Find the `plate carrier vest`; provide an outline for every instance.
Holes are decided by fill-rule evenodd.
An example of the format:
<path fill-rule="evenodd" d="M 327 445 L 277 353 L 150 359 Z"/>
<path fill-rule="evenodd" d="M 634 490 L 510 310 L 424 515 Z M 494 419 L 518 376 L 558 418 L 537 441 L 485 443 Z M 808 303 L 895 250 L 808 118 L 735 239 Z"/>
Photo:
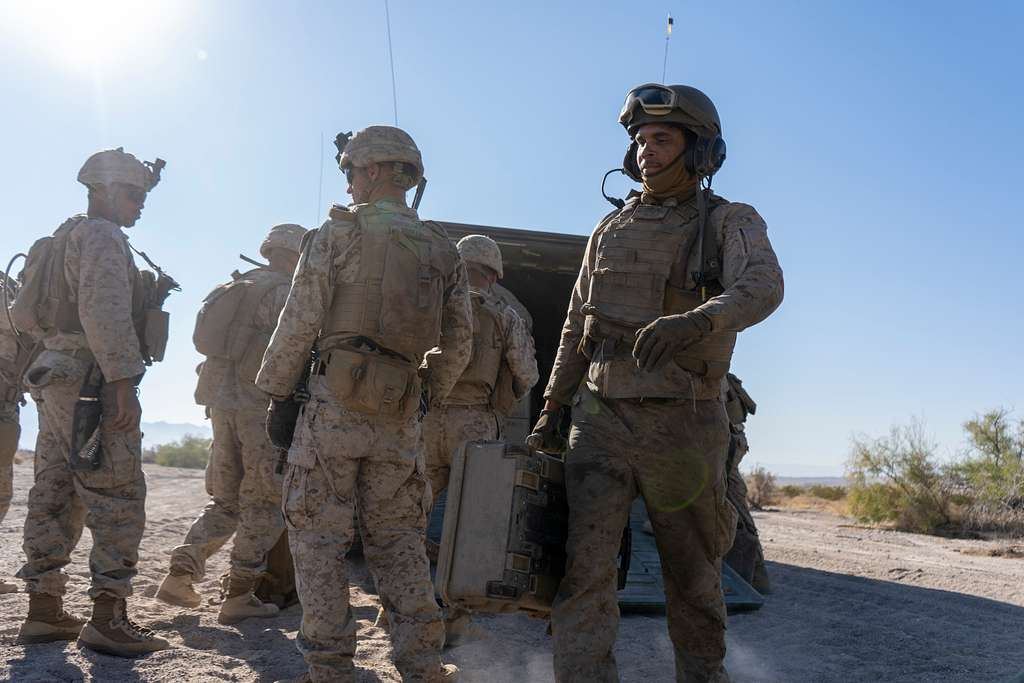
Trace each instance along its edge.
<path fill-rule="evenodd" d="M 332 305 L 323 326 L 320 352 L 328 350 L 337 343 L 362 336 L 387 354 L 395 355 L 418 368 L 426 352 L 440 342 L 445 283 L 456 267 L 458 256 L 444 229 L 436 223 L 419 221 L 411 211 L 394 211 L 372 204 L 358 205 L 347 211 L 338 206 L 330 213 L 334 220 L 354 220 L 359 228 L 352 237 L 360 241 L 361 250 L 358 273 L 354 281 L 336 282 Z"/>
<path fill-rule="evenodd" d="M 499 374 L 503 369 L 504 347 L 504 333 L 499 305 L 491 302 L 484 293 L 471 290 L 471 299 L 474 317 L 473 351 L 470 362 L 444 403 L 460 405 L 493 405 Z"/>
<path fill-rule="evenodd" d="M 641 204 L 634 198 L 623 209 L 608 216 L 595 232 L 596 260 L 591 276 L 587 302 L 582 308 L 585 318 L 581 350 L 591 361 L 588 379 L 601 395 L 608 398 L 683 398 L 692 395 L 692 375 L 711 381 L 716 387 L 728 370 L 736 338 L 736 332 L 712 332 L 674 356 L 671 360 L 648 372 L 638 369 L 632 353 L 637 331 L 661 316 L 685 313 L 695 309 L 702 303 L 698 289 L 686 269 L 697 244 L 699 221 L 695 198 L 676 206 Z M 715 210 L 728 202 L 712 194 L 709 201 L 704 248 L 717 266 L 720 258 L 713 235 L 723 214 Z M 712 274 L 707 290 L 712 297 L 723 291 L 716 272 Z"/>

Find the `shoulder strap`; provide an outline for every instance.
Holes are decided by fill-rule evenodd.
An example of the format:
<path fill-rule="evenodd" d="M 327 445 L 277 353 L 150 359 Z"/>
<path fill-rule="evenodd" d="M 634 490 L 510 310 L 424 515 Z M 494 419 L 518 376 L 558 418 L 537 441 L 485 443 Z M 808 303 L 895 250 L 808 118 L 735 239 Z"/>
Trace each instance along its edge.
<path fill-rule="evenodd" d="M 703 261 L 700 265 L 700 280 L 697 284 L 699 288 L 707 288 L 710 284 L 717 288 L 721 288 L 720 280 L 722 275 L 721 250 L 716 223 L 712 218 L 720 207 L 726 206 L 730 203 L 721 197 L 712 193 L 708 190 L 704 200 L 699 205 L 702 215 L 703 226 L 702 235 L 702 255 Z M 695 277 L 695 282 L 699 277 Z"/>
<path fill-rule="evenodd" d="M 335 220 L 351 220 L 353 216 L 353 212 L 348 207 L 338 204 L 333 204 L 329 212 L 330 219 Z M 311 230 L 304 235 L 303 240 L 310 233 L 314 231 Z"/>

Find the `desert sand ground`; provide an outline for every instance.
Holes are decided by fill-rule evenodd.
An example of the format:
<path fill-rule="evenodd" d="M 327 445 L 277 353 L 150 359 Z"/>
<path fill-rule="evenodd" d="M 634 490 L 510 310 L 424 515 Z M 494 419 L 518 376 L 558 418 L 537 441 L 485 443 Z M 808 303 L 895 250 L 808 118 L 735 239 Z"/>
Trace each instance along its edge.
<path fill-rule="evenodd" d="M 1024 669 L 1024 559 L 988 554 L 1006 543 L 944 539 L 859 527 L 825 512 L 757 512 L 776 590 L 761 611 L 729 617 L 728 666 L 736 682 L 880 682 L 1005 681 Z M 135 618 L 171 637 L 174 648 L 132 662 L 80 650 L 74 643 L 19 647 L 13 641 L 28 604 L 25 593 L 0 595 L 0 679 L 18 681 L 235 681 L 267 683 L 299 675 L 305 667 L 292 642 L 301 616 L 296 606 L 273 618 L 225 628 L 216 623 L 217 607 L 206 604 L 192 611 L 170 607 L 152 598 L 166 568 L 169 553 L 205 501 L 201 471 L 148 466 L 148 523 L 132 607 Z M 497 683 L 552 680 L 550 642 L 543 622 L 519 616 L 479 616 L 479 639 L 446 651 L 445 659 L 461 666 L 464 680 Z M 616 653 L 623 682 L 652 683 L 673 680 L 672 656 L 663 616 L 623 616 Z M 358 681 L 400 681 L 390 662 L 387 636 L 373 625 L 378 603 L 364 565 L 352 567 L 354 608 L 359 622 Z M 13 507 L 0 528 L 0 573 L 12 574 L 23 560 L 20 548 L 27 493 L 31 483 L 31 459 L 16 466 L 16 493 Z M 86 532 L 70 566 L 69 604 L 77 612 L 87 612 L 87 558 L 91 540 Z M 226 568 L 227 552 L 223 550 L 211 560 L 209 575 L 200 588 L 208 598 L 216 595 L 216 577 Z"/>

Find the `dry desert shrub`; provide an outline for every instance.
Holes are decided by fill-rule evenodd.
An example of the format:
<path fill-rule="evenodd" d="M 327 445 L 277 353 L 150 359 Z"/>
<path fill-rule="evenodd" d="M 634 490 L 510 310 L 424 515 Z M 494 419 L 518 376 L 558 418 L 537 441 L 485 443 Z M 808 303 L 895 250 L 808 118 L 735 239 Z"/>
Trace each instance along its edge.
<path fill-rule="evenodd" d="M 852 483 L 848 497 L 850 513 L 867 522 L 890 522 L 898 528 L 916 531 L 951 533 L 984 531 L 1024 536 L 1024 420 L 1011 420 L 1009 411 L 1000 408 L 976 417 L 963 424 L 968 446 L 956 461 L 941 464 L 935 454 L 935 446 L 925 435 L 921 422 L 894 427 L 887 436 L 876 439 L 855 438 L 846 470 Z"/>
<path fill-rule="evenodd" d="M 956 497 L 961 509 L 965 528 L 976 531 L 996 531 L 1024 536 L 1024 420 L 1012 420 L 1008 410 L 999 408 L 978 416 L 963 425 L 968 441 L 967 447 L 958 460 L 947 467 L 947 484 Z"/>
<path fill-rule="evenodd" d="M 935 444 L 926 436 L 922 422 L 914 421 L 910 425 L 893 427 L 888 436 L 872 439 L 858 437 L 853 440 L 853 449 L 847 464 L 847 475 L 851 483 L 848 497 L 850 513 L 864 522 L 892 522 L 899 528 L 923 532 L 931 532 L 950 523 L 952 502 L 944 480 L 943 472 L 935 457 Z"/>
<path fill-rule="evenodd" d="M 806 491 L 804 486 L 793 484 L 787 484 L 779 487 L 779 494 L 785 498 L 794 498 L 800 496 L 805 495 Z"/>
<path fill-rule="evenodd" d="M 143 454 L 143 462 L 151 462 L 162 466 L 201 469 L 205 468 L 209 459 L 209 455 L 212 439 L 191 435 L 185 435 L 182 439 L 146 450 Z"/>
<path fill-rule="evenodd" d="M 747 499 L 751 508 L 759 510 L 772 502 L 776 495 L 777 489 L 775 475 L 767 470 L 762 466 L 757 465 L 743 477 L 747 487 Z"/>

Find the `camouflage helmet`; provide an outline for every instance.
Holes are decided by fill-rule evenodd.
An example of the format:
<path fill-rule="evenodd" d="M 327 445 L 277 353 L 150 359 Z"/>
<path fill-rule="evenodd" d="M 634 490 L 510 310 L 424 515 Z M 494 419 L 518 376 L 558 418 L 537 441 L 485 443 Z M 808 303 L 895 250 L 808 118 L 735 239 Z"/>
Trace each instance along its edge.
<path fill-rule="evenodd" d="M 665 85 L 650 83 L 632 88 L 627 95 L 618 120 L 632 137 L 640 126 L 650 123 L 671 123 L 679 125 L 701 137 L 708 138 L 722 135 L 722 129 L 719 115 L 715 106 L 709 97 L 697 88 L 683 85 Z"/>
<path fill-rule="evenodd" d="M 361 167 L 372 163 L 403 162 L 416 168 L 415 176 L 401 172 L 395 178 L 395 183 L 407 190 L 418 183 L 424 172 L 421 154 L 412 138 L 404 131 L 398 128 L 389 126 L 371 126 L 356 133 L 340 153 L 338 160 L 340 169 L 344 170 L 349 166 Z"/>
<path fill-rule="evenodd" d="M 307 233 L 306 229 L 299 225 L 286 223 L 277 225 L 272 228 L 260 247 L 260 254 L 265 258 L 270 258 L 270 249 L 277 248 L 288 250 L 297 253 L 301 251 L 301 243 L 303 236 Z"/>
<path fill-rule="evenodd" d="M 133 155 L 125 152 L 120 148 L 97 152 L 88 158 L 78 173 L 78 181 L 90 188 L 99 185 L 106 186 L 116 183 L 126 184 L 149 192 L 159 181 L 161 171 L 165 164 L 164 160 L 158 159 L 154 162 L 141 162 Z"/>
<path fill-rule="evenodd" d="M 487 267 L 496 272 L 499 279 L 503 277 L 503 268 L 501 251 L 497 243 L 488 236 L 477 234 L 471 234 L 460 239 L 456 246 L 460 255 L 465 262 L 479 264 Z"/>

